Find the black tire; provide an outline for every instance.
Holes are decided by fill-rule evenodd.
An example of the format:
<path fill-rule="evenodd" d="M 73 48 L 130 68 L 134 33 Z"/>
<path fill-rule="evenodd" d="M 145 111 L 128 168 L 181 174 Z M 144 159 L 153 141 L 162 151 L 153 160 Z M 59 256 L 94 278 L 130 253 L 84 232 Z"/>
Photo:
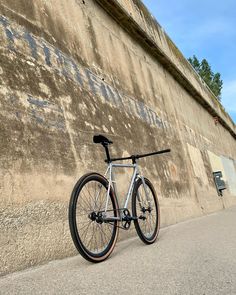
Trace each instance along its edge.
<path fill-rule="evenodd" d="M 105 208 L 106 199 L 106 195 L 108 187 L 108 180 L 101 175 L 96 173 L 91 173 L 83 176 L 76 184 L 71 195 L 69 207 L 69 225 L 72 238 L 75 245 L 80 254 L 86 259 L 91 262 L 100 262 L 105 260 L 112 252 L 116 243 L 118 235 L 118 221 L 111 222 L 113 224 L 103 223 L 101 224 L 90 219 L 89 215 L 93 212 L 97 213 Z M 117 201 L 112 188 L 109 195 L 108 209 L 112 211 L 108 212 L 109 216 L 118 217 L 118 210 Z"/>
<path fill-rule="evenodd" d="M 132 196 L 132 210 L 133 216 L 138 217 L 138 219 L 134 221 L 135 228 L 139 237 L 143 242 L 147 244 L 151 244 L 155 242 L 157 238 L 159 232 L 160 224 L 160 212 L 158 200 L 153 186 L 148 179 L 144 178 L 144 179 L 151 204 L 151 208 L 149 205 L 145 195 L 144 186 L 142 180 L 138 179 L 135 184 Z"/>

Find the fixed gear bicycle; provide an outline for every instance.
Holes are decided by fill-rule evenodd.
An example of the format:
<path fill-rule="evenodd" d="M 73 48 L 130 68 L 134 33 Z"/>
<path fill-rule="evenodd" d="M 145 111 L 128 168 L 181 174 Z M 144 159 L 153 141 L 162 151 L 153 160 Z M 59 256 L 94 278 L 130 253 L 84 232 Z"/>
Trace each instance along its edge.
<path fill-rule="evenodd" d="M 151 244 L 155 242 L 159 233 L 160 221 L 160 210 L 158 200 L 153 186 L 149 180 L 141 175 L 137 162 L 138 159 L 154 155 L 170 152 L 170 149 L 155 152 L 141 155 L 134 155 L 122 158 L 111 158 L 108 146 L 113 142 L 102 135 L 95 135 L 92 142 L 101 144 L 105 148 L 106 156 L 105 162 L 109 165 L 104 176 L 97 173 L 88 173 L 81 177 L 75 185 L 71 195 L 69 207 L 69 223 L 71 235 L 74 243 L 77 249 L 82 256 L 89 261 L 94 262 L 101 262 L 108 258 L 115 246 L 118 237 L 119 227 L 127 231 L 130 227 L 132 220 L 138 235 L 143 242 L 147 244 Z M 117 190 L 113 172 L 114 168 L 122 168 L 120 167 L 133 168 L 133 173 L 123 208 L 118 206 Z M 116 161 L 132 160 L 132 164 L 120 164 L 114 163 Z M 132 215 L 128 208 L 128 203 L 131 196 L 131 203 Z"/>

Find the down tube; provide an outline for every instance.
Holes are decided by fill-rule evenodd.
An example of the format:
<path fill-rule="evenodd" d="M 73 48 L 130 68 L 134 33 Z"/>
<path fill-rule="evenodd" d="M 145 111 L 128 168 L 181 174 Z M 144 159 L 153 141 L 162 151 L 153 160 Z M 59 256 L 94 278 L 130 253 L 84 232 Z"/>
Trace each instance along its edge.
<path fill-rule="evenodd" d="M 137 170 L 137 166 L 135 165 L 133 174 L 129 188 L 129 189 L 126 200 L 124 207 L 125 208 L 127 208 L 130 197 L 131 196 L 134 185 L 134 182 L 136 178 L 138 169 Z"/>

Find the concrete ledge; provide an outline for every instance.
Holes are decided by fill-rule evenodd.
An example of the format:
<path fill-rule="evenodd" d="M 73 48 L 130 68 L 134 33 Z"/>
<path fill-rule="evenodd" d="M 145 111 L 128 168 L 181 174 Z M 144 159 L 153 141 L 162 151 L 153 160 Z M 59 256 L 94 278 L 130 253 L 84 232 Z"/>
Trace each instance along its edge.
<path fill-rule="evenodd" d="M 236 137 L 236 128 L 231 118 L 225 111 L 214 95 L 196 73 L 178 49 L 166 34 L 164 32 L 164 38 L 163 43 L 167 43 L 171 48 L 172 54 L 174 50 L 175 53 L 187 69 L 187 76 L 175 61 L 163 50 L 163 46 L 157 44 L 153 37 L 148 34 L 144 28 L 140 26 L 131 14 L 120 4 L 118 0 L 94 0 L 101 5 L 118 23 L 124 29 L 142 46 L 162 64 L 173 76 L 193 97 L 199 103 L 214 117 L 218 117 L 220 124 L 226 128 L 235 139 Z M 149 20 L 152 24 L 152 29 L 158 31 L 162 29 L 154 22 L 151 15 L 147 15 L 147 11 L 144 11 L 143 5 L 140 0 L 137 0 L 138 6 Z M 193 79 L 197 81 L 199 87 L 197 89 L 191 82 Z M 204 97 L 200 90 L 200 88 L 205 95 Z"/>

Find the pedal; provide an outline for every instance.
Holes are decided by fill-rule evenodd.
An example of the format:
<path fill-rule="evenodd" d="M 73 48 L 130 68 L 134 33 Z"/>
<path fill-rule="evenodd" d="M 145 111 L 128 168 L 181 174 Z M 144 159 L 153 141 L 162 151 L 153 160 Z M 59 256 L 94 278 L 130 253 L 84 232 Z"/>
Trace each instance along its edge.
<path fill-rule="evenodd" d="M 109 222 L 120 221 L 120 218 L 118 217 L 104 217 L 102 218 L 103 222 Z"/>
<path fill-rule="evenodd" d="M 124 216 L 122 219 L 122 221 L 132 221 L 137 220 L 140 218 L 133 216 Z"/>
<path fill-rule="evenodd" d="M 144 216 L 141 216 L 137 217 L 137 219 L 145 220 L 148 219 Z"/>

